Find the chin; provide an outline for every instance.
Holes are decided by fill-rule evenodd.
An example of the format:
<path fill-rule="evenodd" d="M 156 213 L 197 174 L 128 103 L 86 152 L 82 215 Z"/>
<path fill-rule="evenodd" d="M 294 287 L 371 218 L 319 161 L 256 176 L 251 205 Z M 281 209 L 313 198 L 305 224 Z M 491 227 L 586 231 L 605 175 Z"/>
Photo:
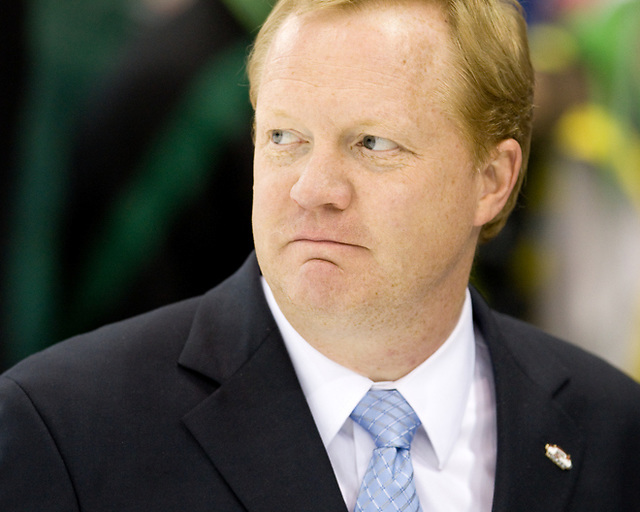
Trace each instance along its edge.
<path fill-rule="evenodd" d="M 293 307 L 313 313 L 322 314 L 343 314 L 353 308 L 355 304 L 363 304 L 354 295 L 354 287 L 349 285 L 344 275 L 327 275 L 335 272 L 330 269 L 321 275 L 299 277 L 291 281 L 286 291 Z"/>

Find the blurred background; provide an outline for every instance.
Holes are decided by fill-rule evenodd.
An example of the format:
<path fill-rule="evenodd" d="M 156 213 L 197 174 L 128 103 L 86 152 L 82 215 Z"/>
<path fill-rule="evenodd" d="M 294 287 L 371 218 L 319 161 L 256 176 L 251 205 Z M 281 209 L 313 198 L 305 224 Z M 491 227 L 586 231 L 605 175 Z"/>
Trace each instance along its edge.
<path fill-rule="evenodd" d="M 61 339 L 181 299 L 203 293 L 236 269 L 251 250 L 251 112 L 244 66 L 248 46 L 269 9 L 269 0 L 3 0 L 0 10 L 0 74 L 4 91 L 0 104 L 0 370 Z M 640 380 L 640 0 L 526 0 L 525 5 L 537 78 L 535 131 L 528 178 L 518 207 L 500 237 L 480 248 L 472 279 L 495 308 L 527 320 L 600 355 Z"/>

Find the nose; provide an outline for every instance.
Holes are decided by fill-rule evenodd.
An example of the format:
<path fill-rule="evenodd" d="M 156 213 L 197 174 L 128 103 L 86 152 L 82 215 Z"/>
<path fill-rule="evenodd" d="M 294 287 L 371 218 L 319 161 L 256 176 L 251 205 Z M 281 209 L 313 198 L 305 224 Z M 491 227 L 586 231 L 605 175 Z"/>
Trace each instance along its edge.
<path fill-rule="evenodd" d="M 291 198 L 301 207 L 308 210 L 320 208 L 326 208 L 338 210 L 345 210 L 351 202 L 353 197 L 353 186 L 348 176 L 346 159 L 329 151 L 323 151 L 314 149 L 302 170 L 297 180 L 292 187 L 290 193 Z"/>

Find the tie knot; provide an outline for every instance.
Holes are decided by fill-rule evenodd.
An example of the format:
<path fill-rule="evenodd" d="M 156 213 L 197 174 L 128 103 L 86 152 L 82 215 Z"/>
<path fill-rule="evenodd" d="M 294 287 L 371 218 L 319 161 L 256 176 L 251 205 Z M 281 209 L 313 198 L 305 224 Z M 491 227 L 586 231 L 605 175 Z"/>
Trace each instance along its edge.
<path fill-rule="evenodd" d="M 409 449 L 416 430 L 422 424 L 414 411 L 401 394 L 396 390 L 375 390 L 371 389 L 359 403 L 350 415 L 352 419 L 369 432 L 377 448 L 390 447 Z"/>

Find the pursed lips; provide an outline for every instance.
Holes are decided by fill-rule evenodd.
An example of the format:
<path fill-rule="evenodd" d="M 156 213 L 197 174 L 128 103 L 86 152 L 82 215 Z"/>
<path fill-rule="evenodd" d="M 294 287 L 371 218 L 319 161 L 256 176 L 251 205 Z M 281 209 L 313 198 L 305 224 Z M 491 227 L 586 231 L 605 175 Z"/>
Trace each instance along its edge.
<path fill-rule="evenodd" d="M 297 236 L 293 238 L 292 243 L 307 243 L 313 245 L 325 245 L 332 246 L 330 245 L 341 246 L 359 248 L 364 248 L 362 245 L 356 244 L 329 237 L 321 236 L 309 236 L 303 235 L 301 236 Z"/>
<path fill-rule="evenodd" d="M 355 247 L 362 247 L 361 245 L 345 241 L 338 237 L 325 236 L 321 235 L 297 235 L 293 237 L 292 242 L 305 242 L 321 244 L 330 244 L 345 245 Z"/>

